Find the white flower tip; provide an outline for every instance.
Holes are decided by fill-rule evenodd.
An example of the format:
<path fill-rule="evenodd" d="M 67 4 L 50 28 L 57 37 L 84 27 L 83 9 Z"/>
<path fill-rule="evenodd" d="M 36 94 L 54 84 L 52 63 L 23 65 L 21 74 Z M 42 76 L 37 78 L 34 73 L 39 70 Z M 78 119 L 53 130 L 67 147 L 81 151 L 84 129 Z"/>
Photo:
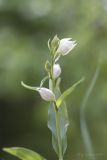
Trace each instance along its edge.
<path fill-rule="evenodd" d="M 60 41 L 60 42 L 57 52 L 63 54 L 61 55 L 66 55 L 67 54 L 77 45 L 76 41 L 71 41 L 72 38 L 65 38 L 61 40 Z"/>

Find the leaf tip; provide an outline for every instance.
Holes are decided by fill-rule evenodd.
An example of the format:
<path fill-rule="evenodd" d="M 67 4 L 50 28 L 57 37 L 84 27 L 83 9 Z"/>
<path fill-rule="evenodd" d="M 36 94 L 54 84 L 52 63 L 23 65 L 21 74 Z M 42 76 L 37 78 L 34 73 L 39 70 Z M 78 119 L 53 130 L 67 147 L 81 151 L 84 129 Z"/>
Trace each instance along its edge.
<path fill-rule="evenodd" d="M 2 150 L 9 153 L 11 149 L 9 148 L 3 148 Z"/>
<path fill-rule="evenodd" d="M 5 151 L 9 148 L 2 148 L 3 151 Z"/>
<path fill-rule="evenodd" d="M 80 81 L 83 82 L 85 81 L 85 78 L 84 75 Z"/>

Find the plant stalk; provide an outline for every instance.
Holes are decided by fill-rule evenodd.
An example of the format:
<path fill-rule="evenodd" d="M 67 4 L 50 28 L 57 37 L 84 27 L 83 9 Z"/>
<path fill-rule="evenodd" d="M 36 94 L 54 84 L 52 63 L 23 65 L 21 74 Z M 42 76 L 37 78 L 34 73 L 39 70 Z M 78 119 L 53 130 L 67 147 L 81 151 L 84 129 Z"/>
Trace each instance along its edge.
<path fill-rule="evenodd" d="M 60 131 L 59 118 L 58 109 L 55 102 L 54 103 L 55 110 L 56 120 L 56 126 L 57 138 L 58 142 L 59 154 L 59 160 L 63 160 L 62 148 L 61 145 L 62 147 L 61 142 L 61 138 Z"/>
<path fill-rule="evenodd" d="M 61 141 L 60 129 L 59 118 L 58 109 L 56 103 L 57 102 L 52 103 L 54 104 L 55 113 L 56 119 L 56 131 L 58 144 L 59 156 L 59 160 L 63 160 L 62 146 Z M 51 67 L 51 75 L 52 85 L 52 89 L 54 93 L 55 84 L 55 80 L 53 76 L 53 67 L 55 62 L 54 61 L 53 57 L 52 56 Z"/>

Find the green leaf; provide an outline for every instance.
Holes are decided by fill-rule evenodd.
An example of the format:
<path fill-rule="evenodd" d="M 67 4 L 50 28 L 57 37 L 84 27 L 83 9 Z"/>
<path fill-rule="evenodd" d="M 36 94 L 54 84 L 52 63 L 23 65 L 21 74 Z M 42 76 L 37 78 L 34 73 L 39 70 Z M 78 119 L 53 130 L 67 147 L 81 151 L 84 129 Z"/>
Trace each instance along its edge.
<path fill-rule="evenodd" d="M 12 155 L 13 155 L 19 158 L 19 159 L 26 160 L 46 160 L 46 159 L 42 157 L 42 156 L 35 152 L 31 150 L 23 148 L 24 147 L 13 147 L 9 148 L 4 148 L 3 151 L 4 151 L 11 154 Z"/>
<path fill-rule="evenodd" d="M 26 84 L 22 81 L 21 80 L 21 85 L 26 88 L 31 90 L 35 90 L 36 92 L 37 87 L 33 87 Z"/>
<path fill-rule="evenodd" d="M 72 93 L 76 87 L 78 85 L 84 81 L 84 78 L 81 79 L 69 88 L 65 91 L 64 92 L 61 96 L 57 99 L 56 104 L 58 108 L 60 107 L 62 103 L 68 95 Z"/>
<path fill-rule="evenodd" d="M 66 105 L 64 102 L 61 105 L 61 106 L 58 111 L 59 117 L 60 134 L 61 140 L 61 145 L 63 156 L 67 148 L 67 138 L 66 134 L 69 123 L 67 110 Z M 56 123 L 55 112 L 53 104 L 52 103 L 49 107 L 48 112 L 48 128 L 51 130 L 52 134 L 52 145 L 54 149 L 57 154 L 58 155 L 59 155 L 58 142 L 57 136 Z M 56 97 L 59 97 L 61 94 L 59 86 L 60 80 L 61 79 L 59 79 L 55 89 L 55 93 Z M 50 83 L 51 85 L 51 82 Z"/>

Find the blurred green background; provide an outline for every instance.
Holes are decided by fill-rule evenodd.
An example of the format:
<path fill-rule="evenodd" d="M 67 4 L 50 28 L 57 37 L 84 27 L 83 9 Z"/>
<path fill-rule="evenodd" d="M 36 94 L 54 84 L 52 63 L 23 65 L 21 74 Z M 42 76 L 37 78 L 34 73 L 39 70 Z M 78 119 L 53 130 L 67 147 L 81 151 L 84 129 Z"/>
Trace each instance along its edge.
<path fill-rule="evenodd" d="M 77 47 L 73 50 L 73 54 L 63 57 L 60 61 L 62 69 L 62 77 L 61 90 L 63 91 L 76 81 L 80 79 L 83 75 L 86 77 L 85 82 L 78 87 L 73 94 L 67 100 L 67 102 L 70 124 L 68 131 L 68 148 L 64 158 L 67 160 L 86 160 L 94 156 L 86 154 L 86 152 L 80 129 L 80 113 L 82 100 L 92 79 L 100 54 L 100 59 L 102 59 L 102 63 L 99 76 L 97 82 L 89 99 L 88 102 L 85 114 L 88 129 L 90 134 L 96 160 L 107 160 L 107 79 L 107 0 L 39 0 L 0 0 L 0 148 L 14 146 L 22 146 L 38 152 L 48 159 L 57 159 L 51 145 L 51 135 L 49 129 L 47 128 L 48 110 L 48 103 L 44 102 L 36 92 L 29 91 L 22 87 L 20 83 L 21 80 L 28 84 L 38 86 L 41 80 L 45 75 L 44 65 L 49 53 L 47 46 L 48 39 L 53 37 L 56 33 L 60 38 L 67 37 L 71 37 L 78 42 Z M 14 160 L 17 159 L 5 153 L 0 150 L 0 160 Z"/>

